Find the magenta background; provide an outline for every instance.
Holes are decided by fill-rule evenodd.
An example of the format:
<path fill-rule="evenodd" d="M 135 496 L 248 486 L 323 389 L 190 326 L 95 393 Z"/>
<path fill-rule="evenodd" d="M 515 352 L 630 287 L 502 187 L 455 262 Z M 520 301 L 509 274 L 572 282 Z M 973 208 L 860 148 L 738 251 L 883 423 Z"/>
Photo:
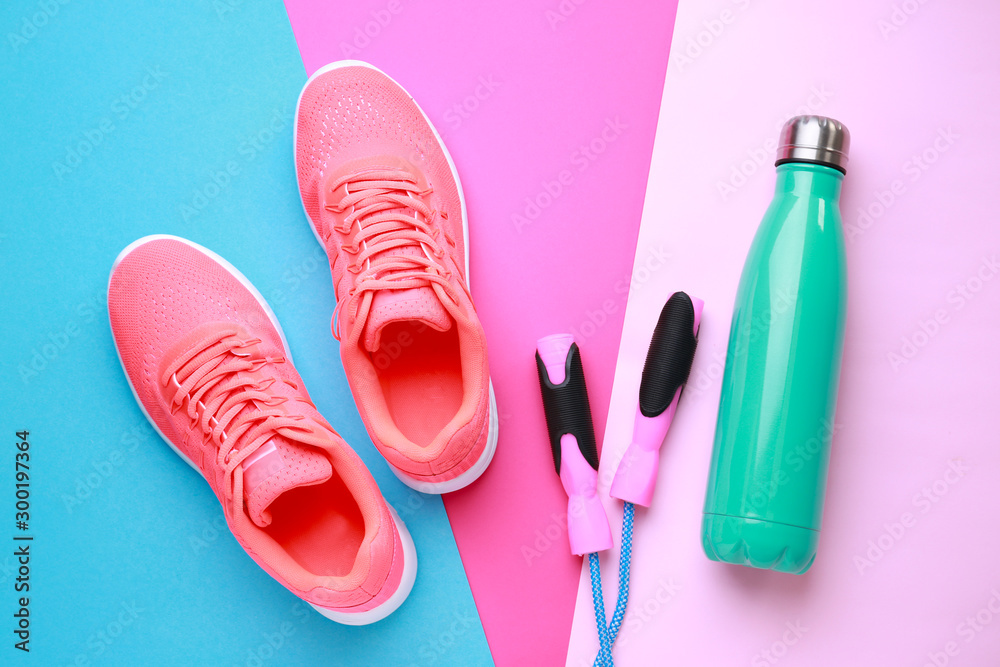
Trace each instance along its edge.
<path fill-rule="evenodd" d="M 683 288 L 706 301 L 694 370 L 664 449 L 658 486 L 650 511 L 637 511 L 631 601 L 615 656 L 620 665 L 833 667 L 890 665 L 984 667 L 1000 666 L 1000 409 L 1000 273 L 982 262 L 1000 260 L 1000 231 L 996 203 L 1000 66 L 996 37 L 1000 7 L 995 1 L 936 2 L 799 0 L 685 2 L 679 6 L 637 249 L 662 246 L 673 258 L 629 299 L 603 452 L 601 473 L 607 473 L 629 439 L 643 356 L 665 292 Z M 817 559 L 809 574 L 800 577 L 709 562 L 701 551 L 700 524 L 732 304 L 743 259 L 775 187 L 771 156 L 724 202 L 715 185 L 777 135 L 777 124 L 809 101 L 812 89 L 822 89 L 827 100 L 813 110 L 845 121 L 854 139 L 841 203 L 847 229 L 899 178 L 906 189 L 863 234 L 848 241 L 849 297 L 846 341 L 824 525 Z M 590 665 L 597 647 L 589 589 L 584 577 L 580 584 L 568 665 Z M 950 126 L 958 138 L 915 182 L 905 164 Z M 924 344 L 910 362 L 894 370 L 886 356 L 914 336 Z M 989 278 L 962 308 L 951 292 L 956 284 L 972 280 L 981 268 Z M 889 549 L 861 573 L 856 562 L 879 540 Z M 939 309 L 948 317 L 928 341 L 917 334 Z M 898 30 L 883 37 L 878 24 L 906 5 Z M 686 66 L 680 57 L 700 32 L 706 47 Z M 933 504 L 913 498 L 936 483 L 943 492 Z M 909 512 L 912 524 L 896 540 L 887 531 Z M 795 642 L 784 643 L 787 622 L 807 628 Z M 953 463 L 969 468 L 953 485 L 943 481 Z M 613 559 L 604 559 L 604 578 L 615 580 Z M 621 504 L 612 504 L 613 523 L 620 526 Z M 725 9 L 731 12 L 723 29 L 716 24 Z M 980 631 L 964 620 L 979 615 Z M 680 587 L 670 594 L 660 581 Z"/>
<path fill-rule="evenodd" d="M 655 128 L 676 2 L 561 3 L 576 10 L 553 28 L 545 12 L 558 10 L 559 2 L 462 3 L 439 0 L 365 0 L 353 3 L 285 0 L 308 74 L 329 62 L 345 58 L 367 60 L 393 77 L 413 95 L 444 137 L 459 170 L 469 209 L 471 245 L 471 287 L 490 343 L 490 364 L 502 423 L 496 457 L 483 478 L 467 490 L 446 496 L 445 503 L 491 650 L 497 665 L 554 665 L 565 660 L 580 562 L 569 554 L 567 538 L 556 517 L 566 511 L 566 499 L 555 474 L 545 432 L 533 357 L 536 338 L 571 329 L 587 334 L 581 342 L 598 434 L 604 429 Z M 511 218 L 564 170 L 571 170 L 574 181 L 528 226 L 518 232 Z M 608 119 L 628 126 L 582 173 L 572 159 L 579 146 L 599 137 Z M 500 84 L 457 126 L 451 107 L 474 93 L 481 77 Z M 374 15 L 391 18 L 363 48 L 346 54 L 344 48 Z M 546 546 L 536 533 L 548 530 L 554 543 L 529 560 L 521 549 Z"/>

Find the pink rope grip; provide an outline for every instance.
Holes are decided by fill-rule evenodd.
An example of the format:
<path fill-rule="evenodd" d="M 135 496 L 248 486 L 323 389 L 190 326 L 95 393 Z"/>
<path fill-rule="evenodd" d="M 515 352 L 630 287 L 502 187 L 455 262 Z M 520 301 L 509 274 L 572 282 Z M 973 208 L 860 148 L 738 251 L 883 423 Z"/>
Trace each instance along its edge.
<path fill-rule="evenodd" d="M 585 459 L 576 436 L 572 433 L 563 433 L 558 441 L 560 453 L 559 476 L 568 498 L 567 529 L 571 552 L 575 555 L 583 555 L 609 549 L 613 546 L 609 524 L 604 507 L 597 493 L 598 471 Z M 567 359 L 575 343 L 571 334 L 556 334 L 538 340 L 537 349 L 550 383 L 558 387 L 567 382 Z"/>
<path fill-rule="evenodd" d="M 632 440 L 620 462 L 610 489 L 610 496 L 628 502 L 647 507 L 651 504 L 659 467 L 660 449 L 674 417 L 684 385 L 678 387 L 668 408 L 654 417 L 645 417 L 637 403 L 635 414 Z M 702 300 L 690 296 L 694 313 L 693 326 L 693 335 L 697 336 L 704 305 Z"/>

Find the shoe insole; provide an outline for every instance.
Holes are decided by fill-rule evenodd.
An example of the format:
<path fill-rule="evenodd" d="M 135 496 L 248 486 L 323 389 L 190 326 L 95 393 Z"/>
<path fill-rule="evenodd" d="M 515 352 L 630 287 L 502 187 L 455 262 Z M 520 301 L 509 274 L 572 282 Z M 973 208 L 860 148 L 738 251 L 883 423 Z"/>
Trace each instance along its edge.
<path fill-rule="evenodd" d="M 463 391 L 460 350 L 456 327 L 440 332 L 429 327 L 416 327 L 410 322 L 398 322 L 386 326 L 382 333 L 382 341 L 413 341 L 407 345 L 391 349 L 398 354 L 391 355 L 387 362 L 379 355 L 376 369 L 390 415 L 398 428 L 406 438 L 421 447 L 426 447 L 454 417 L 462 403 Z"/>
<path fill-rule="evenodd" d="M 359 506 L 335 470 L 330 480 L 318 485 L 300 487 L 284 493 L 269 506 L 272 523 L 264 529 L 276 541 L 284 547 L 289 556 L 312 574 L 324 576 L 344 576 L 352 570 L 365 533 L 364 521 Z"/>

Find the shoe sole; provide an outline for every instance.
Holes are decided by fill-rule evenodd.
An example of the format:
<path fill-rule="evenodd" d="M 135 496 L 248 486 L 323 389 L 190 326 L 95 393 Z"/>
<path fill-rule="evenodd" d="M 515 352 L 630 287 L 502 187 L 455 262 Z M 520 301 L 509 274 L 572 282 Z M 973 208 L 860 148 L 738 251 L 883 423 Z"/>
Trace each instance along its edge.
<path fill-rule="evenodd" d="M 381 620 L 397 609 L 407 597 L 414 583 L 416 574 L 416 554 L 412 539 L 405 525 L 391 506 L 386 502 L 398 530 L 404 551 L 404 569 L 399 589 L 385 602 L 369 611 L 353 613 L 336 611 L 309 603 L 317 611 L 324 616 L 339 623 L 349 625 L 365 625 Z M 173 240 L 184 244 L 208 256 L 224 268 L 250 292 L 265 312 L 278 333 L 287 359 L 293 363 L 287 340 L 276 316 L 264 297 L 242 273 L 226 260 L 212 251 L 191 241 L 172 235 L 158 234 L 143 237 L 126 246 L 115 259 L 109 276 L 107 293 L 110 293 L 111 278 L 123 259 L 142 245 L 157 240 Z M 138 395 L 123 362 L 115 339 L 115 351 L 129 387 L 137 404 L 149 423 L 166 444 L 186 463 L 205 479 L 202 472 L 192 460 L 177 448 L 152 419 Z M 111 325 L 109 308 L 109 325 L 114 340 L 114 329 Z"/>
<path fill-rule="evenodd" d="M 310 76 L 300 92 L 296 105 L 293 126 L 293 148 L 296 171 L 296 179 L 304 214 L 317 241 L 325 251 L 326 247 L 305 207 L 301 196 L 302 188 L 298 181 L 297 146 L 297 129 L 302 96 L 310 83 L 320 76 L 328 72 L 345 67 L 364 67 L 377 72 L 391 81 L 406 93 L 421 114 L 431 130 L 446 159 L 457 188 L 460 200 L 464 241 L 466 283 L 471 292 L 471 281 L 469 267 L 469 235 L 467 210 L 462 185 L 454 162 L 445 144 L 431 120 L 411 95 L 399 83 L 377 68 L 366 62 L 355 60 L 342 60 L 323 66 Z M 387 461 L 390 469 L 404 484 L 420 492 L 430 494 L 440 494 L 452 492 L 468 486 L 484 473 L 495 453 L 498 435 L 499 423 L 493 386 L 490 379 L 489 427 L 487 445 L 479 460 L 466 472 L 451 480 L 440 482 L 421 481 L 398 469 Z"/>

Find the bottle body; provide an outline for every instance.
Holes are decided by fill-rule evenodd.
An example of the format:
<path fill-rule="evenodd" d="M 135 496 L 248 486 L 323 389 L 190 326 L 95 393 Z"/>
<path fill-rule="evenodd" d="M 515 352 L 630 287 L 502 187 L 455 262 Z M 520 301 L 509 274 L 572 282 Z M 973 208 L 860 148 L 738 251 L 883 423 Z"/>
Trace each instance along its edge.
<path fill-rule="evenodd" d="M 815 559 L 825 492 L 843 342 L 846 302 L 846 265 L 839 199 L 843 174 L 827 165 L 792 162 L 779 165 L 775 196 L 755 236 L 740 279 L 730 333 L 701 534 L 706 554 L 714 560 L 803 574 Z"/>

